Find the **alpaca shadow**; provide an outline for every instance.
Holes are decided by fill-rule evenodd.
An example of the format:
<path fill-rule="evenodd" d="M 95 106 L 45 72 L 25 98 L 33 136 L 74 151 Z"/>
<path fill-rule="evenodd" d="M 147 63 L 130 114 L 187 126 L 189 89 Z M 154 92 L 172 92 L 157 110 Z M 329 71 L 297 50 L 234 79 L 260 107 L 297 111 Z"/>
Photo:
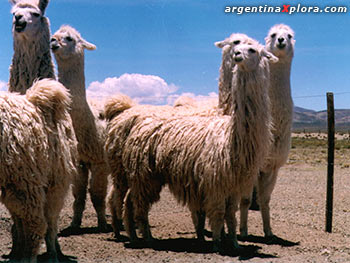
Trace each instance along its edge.
<path fill-rule="evenodd" d="M 124 235 L 121 235 L 121 234 L 117 237 L 107 238 L 107 241 L 119 243 L 124 243 L 130 241 L 129 237 Z"/>
<path fill-rule="evenodd" d="M 213 253 L 212 247 L 213 243 L 210 241 L 203 241 L 201 242 L 196 239 L 182 238 L 168 239 L 155 239 L 150 244 L 141 240 L 131 243 L 125 243 L 125 248 L 138 249 L 151 248 L 157 251 L 169 251 L 181 253 L 209 254 Z M 221 256 L 239 257 L 240 260 L 248 260 L 252 258 L 276 258 L 276 256 L 260 253 L 258 251 L 261 247 L 253 245 L 244 245 L 237 249 L 232 248 L 229 244 L 224 244 L 222 248 L 219 253 Z"/>
<path fill-rule="evenodd" d="M 274 236 L 266 238 L 266 237 L 257 236 L 251 235 L 246 236 L 248 237 L 242 237 L 238 236 L 238 240 L 244 242 L 258 243 L 262 244 L 271 245 L 279 245 L 283 247 L 290 247 L 300 245 L 300 242 L 294 242 L 283 239 L 274 235 Z"/>
<path fill-rule="evenodd" d="M 92 234 L 108 233 L 113 232 L 112 226 L 108 224 L 107 227 L 107 229 L 103 230 L 101 230 L 97 227 L 90 227 L 76 228 L 68 227 L 60 231 L 58 234 L 59 237 L 65 237 L 77 235 Z"/>
<path fill-rule="evenodd" d="M 73 256 L 64 256 L 60 258 L 59 257 L 59 262 L 70 263 L 77 263 L 77 257 Z M 44 263 L 49 262 L 49 261 L 47 253 L 43 253 L 45 254 L 38 255 L 37 260 L 38 263 Z M 9 259 L 9 255 L 5 255 L 7 254 L 3 255 L 2 254 L 2 258 L 6 259 L 4 260 L 0 260 L 0 263 L 5 263 L 16 262 L 18 261 L 12 261 Z"/>
<path fill-rule="evenodd" d="M 60 255 L 62 256 L 58 256 L 58 262 L 63 263 L 78 263 L 77 257 L 76 256 L 66 255 Z M 38 255 L 37 259 L 37 263 L 43 263 L 52 262 L 52 260 L 47 253 L 43 253 L 43 254 Z"/>

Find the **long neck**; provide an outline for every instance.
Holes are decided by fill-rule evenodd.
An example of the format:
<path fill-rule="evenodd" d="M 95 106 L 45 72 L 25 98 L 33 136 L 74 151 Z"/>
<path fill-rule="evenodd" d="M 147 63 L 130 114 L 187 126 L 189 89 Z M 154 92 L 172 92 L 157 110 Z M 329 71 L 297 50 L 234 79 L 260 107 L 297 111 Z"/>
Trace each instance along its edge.
<path fill-rule="evenodd" d="M 39 79 L 46 78 L 50 78 L 55 79 L 54 68 L 50 51 L 49 42 L 49 32 L 43 32 L 43 34 L 35 39 L 31 39 L 19 38 L 14 40 L 14 53 L 11 66 L 10 67 L 10 78 L 9 83 L 10 85 L 9 90 L 12 92 L 17 92 L 24 94 L 32 85 L 34 80 Z"/>
<path fill-rule="evenodd" d="M 58 71 L 58 78 L 61 83 L 69 90 L 74 102 L 75 99 L 80 100 L 82 98 L 86 99 L 85 83 L 84 64 L 84 55 L 80 55 L 75 57 L 72 57 L 66 60 L 57 59 Z"/>
<path fill-rule="evenodd" d="M 232 74 L 233 66 L 232 59 L 228 51 L 224 50 L 222 56 L 222 63 L 220 68 L 219 83 L 219 102 L 218 106 L 223 110 L 223 114 L 226 115 L 230 115 L 232 111 L 232 98 L 231 94 Z"/>
<path fill-rule="evenodd" d="M 240 70 L 236 67 L 234 70 L 232 84 L 232 93 L 233 110 L 231 119 L 232 121 L 232 142 L 231 146 L 233 163 L 237 165 L 242 169 L 250 170 L 250 167 L 256 167 L 256 164 L 262 165 L 263 157 L 267 152 L 271 137 L 271 133 L 270 129 L 271 125 L 270 104 L 268 93 L 268 66 L 266 67 L 259 67 L 255 72 L 247 72 Z"/>
<path fill-rule="evenodd" d="M 284 59 L 282 60 L 281 60 L 277 63 L 271 63 L 270 66 L 270 77 L 271 87 L 273 91 L 277 96 L 282 95 L 286 96 L 291 96 L 290 82 L 291 64 L 291 59 Z"/>
<path fill-rule="evenodd" d="M 290 77 L 291 69 L 291 64 L 292 58 L 282 58 L 278 63 L 274 64 L 270 64 L 270 83 L 269 94 L 271 101 L 272 116 L 275 121 L 279 122 L 282 121 L 278 118 L 292 118 L 293 107 L 293 103 L 291 93 Z"/>

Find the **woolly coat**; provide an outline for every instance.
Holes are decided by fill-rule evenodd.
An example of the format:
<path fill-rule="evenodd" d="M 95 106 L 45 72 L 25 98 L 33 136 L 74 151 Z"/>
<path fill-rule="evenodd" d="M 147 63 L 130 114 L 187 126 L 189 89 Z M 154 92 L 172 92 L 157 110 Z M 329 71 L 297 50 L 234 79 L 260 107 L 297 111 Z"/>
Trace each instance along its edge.
<path fill-rule="evenodd" d="M 57 228 L 56 222 L 70 183 L 76 172 L 76 162 L 75 157 L 77 153 L 75 136 L 68 112 L 68 108 L 71 101 L 65 88 L 56 81 L 45 79 L 34 83 L 33 87 L 27 91 L 26 95 L 21 95 L 10 93 L 0 93 L 0 179 L 1 201 L 6 206 L 15 222 L 21 220 L 26 227 L 25 234 L 30 238 L 29 242 L 33 247 L 32 254 L 38 252 L 39 246 L 47 231 L 57 233 L 57 229 L 49 229 L 52 227 Z M 21 228 L 17 226 L 17 232 Z"/>
<path fill-rule="evenodd" d="M 206 212 L 210 220 L 218 213 L 226 213 L 219 210 L 225 207 L 225 203 L 234 191 L 238 201 L 242 192 L 250 191 L 258 173 L 259 167 L 263 164 L 265 155 L 270 143 L 270 124 L 269 99 L 267 95 L 268 73 L 268 63 L 265 59 L 261 59 L 259 67 L 253 72 L 244 72 L 236 67 L 234 70 L 232 103 L 234 110 L 230 116 L 203 117 L 197 116 L 163 117 L 159 114 L 154 114 L 132 108 L 125 110 L 128 103 L 124 103 L 118 97 L 109 101 L 106 105 L 106 117 L 109 122 L 107 126 L 108 134 L 106 144 L 106 148 L 112 168 L 112 172 L 125 170 L 133 197 L 133 201 L 136 208 L 156 202 L 159 198 L 160 189 L 166 183 L 178 201 L 189 206 L 192 211 L 202 209 Z"/>

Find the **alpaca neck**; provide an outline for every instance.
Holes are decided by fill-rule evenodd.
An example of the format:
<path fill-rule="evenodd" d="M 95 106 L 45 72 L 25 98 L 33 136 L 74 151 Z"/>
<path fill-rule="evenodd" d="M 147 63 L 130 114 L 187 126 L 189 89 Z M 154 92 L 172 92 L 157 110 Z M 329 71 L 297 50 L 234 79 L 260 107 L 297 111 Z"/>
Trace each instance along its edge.
<path fill-rule="evenodd" d="M 49 37 L 47 36 L 41 37 L 39 35 L 37 41 L 29 39 L 23 38 L 19 39 L 15 39 L 14 44 L 14 53 L 12 61 L 12 65 L 10 67 L 10 86 L 9 90 L 12 92 L 18 92 L 23 94 L 32 86 L 33 82 L 37 79 L 50 78 L 55 79 L 54 68 L 50 51 L 49 42 Z"/>
<path fill-rule="evenodd" d="M 219 85 L 219 102 L 218 107 L 223 110 L 223 114 L 226 115 L 230 115 L 232 111 L 232 100 L 231 95 L 232 73 L 233 67 L 232 58 L 229 57 L 229 53 L 227 52 L 223 52 L 222 59 L 222 63 L 220 68 Z"/>
<path fill-rule="evenodd" d="M 57 60 L 58 70 L 58 78 L 61 83 L 69 90 L 72 96 L 73 102 L 77 99 L 79 100 L 86 99 L 85 83 L 84 64 L 84 57 L 80 57 L 78 58 L 74 57 L 67 60 Z"/>
<path fill-rule="evenodd" d="M 270 64 L 270 85 L 269 94 L 271 99 L 272 107 L 273 111 L 279 111 L 283 109 L 291 111 L 293 104 L 291 94 L 290 82 L 291 64 L 291 58 L 282 58 L 279 62 L 274 64 Z"/>
<path fill-rule="evenodd" d="M 261 161 L 264 151 L 266 151 L 270 142 L 270 121 L 271 121 L 268 91 L 268 69 L 259 67 L 255 72 L 249 72 L 241 71 L 235 68 L 233 75 L 232 87 L 233 95 L 232 93 L 233 110 L 231 119 L 232 121 L 232 154 L 233 162 L 237 164 L 243 169 L 250 169 L 250 167 L 255 167 L 256 163 Z M 264 138 L 264 140 L 260 140 L 257 138 Z"/>

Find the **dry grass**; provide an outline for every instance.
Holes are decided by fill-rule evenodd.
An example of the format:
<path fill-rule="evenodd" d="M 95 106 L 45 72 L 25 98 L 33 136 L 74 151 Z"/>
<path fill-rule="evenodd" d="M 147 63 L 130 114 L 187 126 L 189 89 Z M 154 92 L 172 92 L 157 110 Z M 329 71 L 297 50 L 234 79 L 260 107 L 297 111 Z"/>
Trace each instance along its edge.
<path fill-rule="evenodd" d="M 321 133 L 313 133 L 311 134 L 293 134 L 292 141 L 292 146 L 290 154 L 288 163 L 291 164 L 305 163 L 313 165 L 323 164 L 327 164 L 328 148 L 328 141 L 327 134 Z M 335 137 L 335 165 L 341 168 L 350 168 L 350 141 L 348 137 L 338 133 Z"/>

